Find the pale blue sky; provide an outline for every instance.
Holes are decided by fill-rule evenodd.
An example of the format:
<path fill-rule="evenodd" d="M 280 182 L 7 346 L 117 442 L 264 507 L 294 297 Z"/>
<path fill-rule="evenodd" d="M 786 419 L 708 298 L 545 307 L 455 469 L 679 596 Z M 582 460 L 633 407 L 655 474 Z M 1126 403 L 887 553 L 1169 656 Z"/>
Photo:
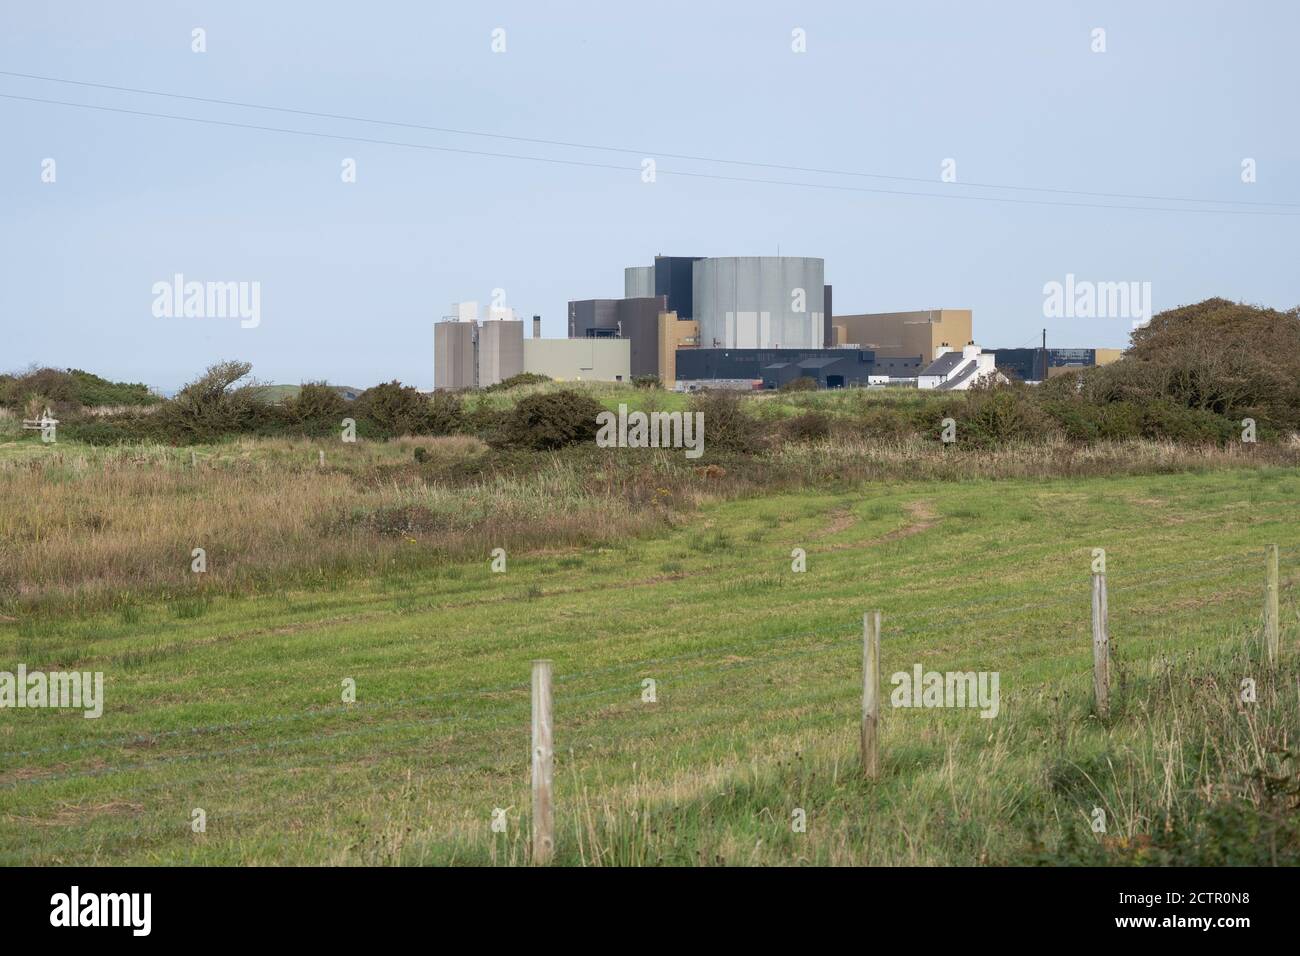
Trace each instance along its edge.
<path fill-rule="evenodd" d="M 649 264 L 654 254 L 823 256 L 838 313 L 969 306 L 982 345 L 1027 345 L 1047 323 L 1049 344 L 1123 346 L 1131 323 L 1122 319 L 1042 319 L 1043 284 L 1051 280 L 1150 281 L 1156 310 L 1219 295 L 1285 308 L 1300 303 L 1295 216 L 1237 215 L 984 202 L 683 177 L 672 170 L 880 189 L 1081 203 L 1181 206 L 1190 204 L 974 189 L 969 182 L 1300 205 L 1294 50 L 1300 7 L 1292 2 L 725 2 L 593 3 L 55 2 L 0 7 L 0 70 L 457 129 L 628 148 L 630 153 L 595 151 L 298 116 L 0 76 L 0 93 L 249 124 L 619 166 L 608 169 L 349 142 L 0 99 L 0 370 L 51 363 L 174 389 L 216 359 L 247 358 L 265 381 L 327 380 L 361 386 L 395 378 L 427 388 L 432 384 L 432 323 L 454 299 L 487 299 L 497 286 L 523 314 L 541 313 L 546 336 L 563 336 L 568 299 L 621 296 L 624 265 Z M 192 279 L 261 282 L 261 325 L 243 330 L 237 320 L 154 318 L 151 286 L 179 272 Z M 925 184 L 660 159 L 658 182 L 642 183 L 639 158 L 660 152 L 921 178 Z M 958 185 L 939 183 L 940 163 L 956 158 Z M 191 53 L 192 28 L 206 28 L 208 53 Z M 339 181 L 344 157 L 358 160 L 358 182 Z M 1241 183 L 1242 158 L 1257 160 L 1258 183 Z M 807 54 L 791 53 L 793 28 L 807 30 Z M 1106 29 L 1107 52 L 1090 52 L 1092 28 Z M 41 161 L 56 159 L 57 182 L 41 183 Z M 506 29 L 506 53 L 491 52 L 491 31 Z M 1299 205 L 1233 209 L 1300 213 Z"/>

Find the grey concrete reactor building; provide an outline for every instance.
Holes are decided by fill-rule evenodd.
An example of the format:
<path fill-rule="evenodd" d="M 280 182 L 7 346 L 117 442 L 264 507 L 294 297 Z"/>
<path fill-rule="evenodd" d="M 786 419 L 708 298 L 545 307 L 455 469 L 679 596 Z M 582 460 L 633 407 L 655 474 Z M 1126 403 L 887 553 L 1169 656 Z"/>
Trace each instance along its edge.
<path fill-rule="evenodd" d="M 824 260 L 816 257 L 709 257 L 693 262 L 693 288 L 692 315 L 699 325 L 700 348 L 751 349 L 821 349 L 825 341 L 825 304 Z"/>

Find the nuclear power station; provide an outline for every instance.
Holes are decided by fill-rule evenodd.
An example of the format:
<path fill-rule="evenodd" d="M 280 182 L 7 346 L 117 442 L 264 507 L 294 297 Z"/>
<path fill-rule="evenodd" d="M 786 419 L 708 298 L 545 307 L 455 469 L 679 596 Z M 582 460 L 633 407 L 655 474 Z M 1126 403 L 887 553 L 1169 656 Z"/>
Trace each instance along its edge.
<path fill-rule="evenodd" d="M 495 306 L 480 320 L 476 302 L 457 303 L 435 327 L 435 389 L 486 387 L 526 371 L 559 380 L 627 382 L 654 377 L 666 388 L 718 387 L 775 388 L 801 377 L 827 388 L 893 384 L 947 388 L 968 388 L 972 377 L 930 368 L 941 359 L 951 365 L 953 353 L 993 355 L 975 347 L 971 309 L 942 309 L 836 315 L 822 258 L 786 256 L 699 257 L 658 255 L 651 264 L 625 267 L 622 298 L 575 299 L 568 302 L 566 339 L 541 339 L 539 316 L 532 316 L 531 336 L 512 309 Z M 1008 350 L 1013 372 L 1047 376 L 1058 363 L 1044 350 Z M 1058 350 L 1101 362 L 1112 357 L 1101 350 Z"/>

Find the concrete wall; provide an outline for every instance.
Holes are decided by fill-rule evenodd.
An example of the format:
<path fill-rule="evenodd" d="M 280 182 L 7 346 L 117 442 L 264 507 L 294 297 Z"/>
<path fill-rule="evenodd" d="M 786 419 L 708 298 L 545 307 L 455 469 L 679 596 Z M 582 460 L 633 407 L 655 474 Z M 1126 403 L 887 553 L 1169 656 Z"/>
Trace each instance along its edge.
<path fill-rule="evenodd" d="M 523 371 L 541 374 L 560 381 L 630 381 L 632 377 L 630 343 L 628 339 L 571 338 L 567 339 L 523 339 Z"/>
<path fill-rule="evenodd" d="M 973 339 L 972 310 L 940 309 L 903 312 L 833 316 L 833 326 L 843 330 L 843 342 L 873 349 L 882 356 L 922 356 L 926 365 L 935 358 L 935 349 L 945 343 L 954 348 L 960 348 Z M 836 341 L 841 341 L 837 330 Z"/>
<path fill-rule="evenodd" d="M 475 334 L 477 327 L 475 323 L 466 321 L 435 322 L 435 353 L 434 388 L 439 389 L 452 389 L 473 388 L 476 382 Z"/>
<path fill-rule="evenodd" d="M 523 371 L 523 346 L 524 324 L 522 320 L 498 320 L 483 322 L 479 329 L 478 364 L 478 388 L 495 384 Z"/>
<path fill-rule="evenodd" d="M 699 322 L 701 348 L 822 348 L 825 340 L 824 317 L 825 286 L 823 260 L 818 258 L 784 257 L 723 257 L 700 259 L 694 263 L 693 318 Z M 802 290 L 802 311 L 795 311 L 795 290 Z"/>

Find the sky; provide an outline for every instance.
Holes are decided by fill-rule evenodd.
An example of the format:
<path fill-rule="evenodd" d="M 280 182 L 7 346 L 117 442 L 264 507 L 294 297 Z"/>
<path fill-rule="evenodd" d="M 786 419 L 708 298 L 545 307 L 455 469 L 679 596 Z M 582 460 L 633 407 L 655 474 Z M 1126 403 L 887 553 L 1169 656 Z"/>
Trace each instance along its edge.
<path fill-rule="evenodd" d="M 433 324 L 459 300 L 500 298 L 525 316 L 542 315 L 544 336 L 564 336 L 569 299 L 622 296 L 624 266 L 649 264 L 655 254 L 822 256 L 838 313 L 970 307 L 979 344 L 1005 348 L 1036 344 L 1044 327 L 1050 347 L 1123 347 L 1133 324 L 1127 317 L 1044 317 L 1047 282 L 1149 282 L 1155 311 L 1218 296 L 1285 309 L 1300 304 L 1296 233 L 1300 220 L 1300 135 L 1293 64 L 1300 4 L 1276 2 L 686 2 L 132 2 L 50 2 L 0 5 L 0 372 L 38 365 L 78 368 L 171 391 L 221 359 L 247 359 L 262 382 L 433 385 Z M 159 314 L 156 284 L 187 281 L 257 283 L 258 320 Z M 1243 161 L 1253 160 L 1255 182 L 1243 182 Z"/>

